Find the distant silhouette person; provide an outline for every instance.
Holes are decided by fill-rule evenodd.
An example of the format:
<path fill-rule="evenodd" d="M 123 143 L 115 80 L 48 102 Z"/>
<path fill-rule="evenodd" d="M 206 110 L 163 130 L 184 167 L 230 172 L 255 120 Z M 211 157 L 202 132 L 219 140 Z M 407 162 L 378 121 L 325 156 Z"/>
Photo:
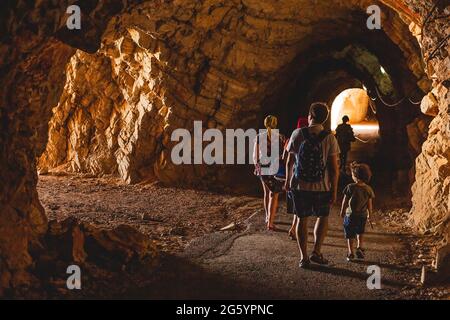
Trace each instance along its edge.
<path fill-rule="evenodd" d="M 341 152 L 340 155 L 340 170 L 345 172 L 348 157 L 348 153 L 351 149 L 351 143 L 355 141 L 356 139 L 354 135 L 353 128 L 347 123 L 351 120 L 349 118 L 346 114 L 342 119 L 342 123 L 337 126 L 336 131 L 336 136 L 339 146 Z"/>

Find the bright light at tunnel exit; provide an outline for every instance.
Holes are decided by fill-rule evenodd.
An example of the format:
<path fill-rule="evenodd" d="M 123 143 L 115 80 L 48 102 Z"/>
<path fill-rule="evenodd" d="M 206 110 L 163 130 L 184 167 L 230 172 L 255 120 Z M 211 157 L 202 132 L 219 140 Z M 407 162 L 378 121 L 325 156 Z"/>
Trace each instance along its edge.
<path fill-rule="evenodd" d="M 377 132 L 379 129 L 379 125 L 375 123 L 364 123 L 360 124 L 353 124 L 352 126 L 354 130 L 354 132 L 358 133 L 359 132 L 364 133 Z"/>
<path fill-rule="evenodd" d="M 347 115 L 350 119 L 350 123 L 352 126 L 356 135 L 360 134 L 363 135 L 378 135 L 379 126 L 377 120 L 368 120 L 369 104 L 369 97 L 365 89 L 357 88 L 344 90 L 336 97 L 332 105 L 331 112 L 331 129 L 335 130 L 338 125 L 342 122 L 342 116 Z"/>

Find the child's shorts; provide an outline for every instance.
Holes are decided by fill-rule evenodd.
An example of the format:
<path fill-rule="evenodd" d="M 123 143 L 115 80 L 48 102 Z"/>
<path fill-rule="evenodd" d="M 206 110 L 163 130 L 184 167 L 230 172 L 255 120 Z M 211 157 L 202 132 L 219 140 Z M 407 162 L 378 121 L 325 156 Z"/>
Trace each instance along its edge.
<path fill-rule="evenodd" d="M 363 215 L 362 215 L 353 214 L 349 216 L 347 214 L 344 218 L 344 230 L 345 238 L 347 239 L 351 239 L 356 238 L 356 235 L 360 235 L 364 233 L 365 231 L 365 226 L 367 221 L 367 217 Z"/>

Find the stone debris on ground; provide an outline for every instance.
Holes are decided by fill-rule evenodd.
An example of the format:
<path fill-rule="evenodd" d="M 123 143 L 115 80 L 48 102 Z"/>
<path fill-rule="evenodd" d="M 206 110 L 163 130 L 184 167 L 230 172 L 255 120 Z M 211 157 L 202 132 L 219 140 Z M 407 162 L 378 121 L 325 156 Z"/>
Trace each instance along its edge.
<path fill-rule="evenodd" d="M 127 185 L 115 177 L 93 178 L 87 178 L 75 175 L 68 176 L 41 176 L 38 189 L 42 203 L 50 218 L 60 220 L 70 217 L 75 217 L 81 221 L 89 223 L 99 227 L 110 229 L 122 224 L 132 226 L 155 241 L 159 250 L 170 252 L 178 252 L 183 249 L 190 240 L 197 236 L 216 231 L 233 223 L 237 230 L 242 222 L 261 207 L 261 201 L 258 197 L 225 195 L 217 193 L 194 190 L 165 187 L 158 183 L 153 183 L 134 185 Z M 177 201 L 173 201 L 175 193 Z"/>
<path fill-rule="evenodd" d="M 410 211 L 408 207 L 379 210 L 374 211 L 374 215 L 378 216 L 383 227 L 397 234 L 401 234 L 405 235 L 407 240 L 403 241 L 407 248 L 402 255 L 397 256 L 396 263 L 405 267 L 417 268 L 417 276 L 414 280 L 415 286 L 405 291 L 405 295 L 411 294 L 432 299 L 450 299 L 450 285 L 448 278 L 436 283 L 428 283 L 430 278 L 434 278 L 436 261 L 437 250 L 441 245 L 441 239 L 440 235 L 426 234 L 420 234 L 414 228 L 410 219 Z M 427 280 L 423 281 L 423 276 Z M 425 276 L 422 275 L 425 271 Z"/>

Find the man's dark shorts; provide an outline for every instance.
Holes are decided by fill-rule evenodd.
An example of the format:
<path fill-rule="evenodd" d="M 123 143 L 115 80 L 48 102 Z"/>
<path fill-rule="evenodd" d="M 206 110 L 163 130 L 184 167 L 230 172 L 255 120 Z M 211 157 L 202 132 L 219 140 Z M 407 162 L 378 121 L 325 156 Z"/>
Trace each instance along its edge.
<path fill-rule="evenodd" d="M 368 218 L 364 215 L 360 214 L 353 214 L 349 216 L 346 215 L 344 218 L 344 230 L 345 238 L 348 239 L 352 239 L 356 238 L 357 235 L 362 235 L 365 231 L 365 227 L 367 219 Z"/>
<path fill-rule="evenodd" d="M 294 206 L 294 211 L 297 216 L 301 218 L 306 217 L 312 216 L 321 217 L 326 217 L 329 215 L 331 207 L 330 203 L 332 195 L 331 192 L 311 191 L 293 190 Z"/>
<path fill-rule="evenodd" d="M 286 201 L 287 213 L 290 214 L 295 214 L 294 203 L 294 194 L 293 196 L 294 191 L 290 191 L 286 192 Z"/>

